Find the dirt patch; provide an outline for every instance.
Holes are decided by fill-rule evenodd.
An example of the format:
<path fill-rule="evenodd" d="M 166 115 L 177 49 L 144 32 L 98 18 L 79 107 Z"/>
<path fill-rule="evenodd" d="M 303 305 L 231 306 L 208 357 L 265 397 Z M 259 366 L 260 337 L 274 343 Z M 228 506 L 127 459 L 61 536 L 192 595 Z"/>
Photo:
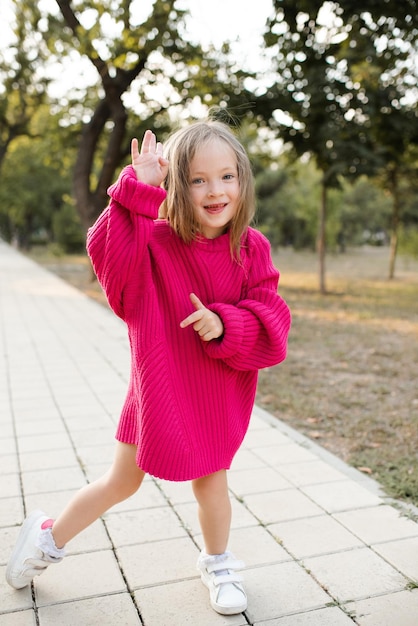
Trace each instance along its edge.
<path fill-rule="evenodd" d="M 280 292 L 290 305 L 293 318 L 288 357 L 283 364 L 260 372 L 257 403 L 268 411 L 352 465 L 379 481 L 389 494 L 418 505 L 418 262 L 399 258 L 395 280 L 387 281 L 388 251 L 382 248 L 364 248 L 329 257 L 327 261 L 327 296 L 319 296 L 316 257 L 312 254 L 283 250 L 275 254 L 275 261 L 281 272 Z M 51 260 L 50 256 L 38 253 L 31 256 L 43 265 L 106 306 L 105 299 L 97 282 L 92 282 L 90 265 L 84 256 Z"/>

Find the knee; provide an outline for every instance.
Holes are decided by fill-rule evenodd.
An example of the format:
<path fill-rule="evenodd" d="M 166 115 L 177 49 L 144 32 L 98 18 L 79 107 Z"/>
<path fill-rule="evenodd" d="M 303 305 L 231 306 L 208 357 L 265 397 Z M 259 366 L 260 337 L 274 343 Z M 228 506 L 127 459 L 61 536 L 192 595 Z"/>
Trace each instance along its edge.
<path fill-rule="evenodd" d="M 137 474 L 130 476 L 122 476 L 111 469 L 104 477 L 106 484 L 106 489 L 111 492 L 116 500 L 123 501 L 136 493 L 142 483 L 143 475 Z"/>
<path fill-rule="evenodd" d="M 212 506 L 229 499 L 228 485 L 225 471 L 221 471 L 192 481 L 192 486 L 195 497 L 199 504 Z"/>

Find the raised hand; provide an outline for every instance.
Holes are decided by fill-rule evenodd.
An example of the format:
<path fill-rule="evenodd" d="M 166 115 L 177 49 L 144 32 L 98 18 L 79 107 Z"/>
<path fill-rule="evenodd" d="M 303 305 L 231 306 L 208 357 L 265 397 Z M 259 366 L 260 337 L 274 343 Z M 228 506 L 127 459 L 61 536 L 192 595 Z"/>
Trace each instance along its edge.
<path fill-rule="evenodd" d="M 163 182 L 167 175 L 168 169 L 168 162 L 163 156 L 163 148 L 161 143 L 157 142 L 155 134 L 151 130 L 147 130 L 143 138 L 140 153 L 138 147 L 138 141 L 135 137 L 131 143 L 131 150 L 132 166 L 134 167 L 138 180 L 146 184 L 158 187 Z"/>
<path fill-rule="evenodd" d="M 207 309 L 195 294 L 191 292 L 190 299 L 196 310 L 181 322 L 180 326 L 184 328 L 192 325 L 194 330 L 197 332 L 203 341 L 209 341 L 220 337 L 224 331 L 223 323 L 218 315 L 209 309 Z"/>

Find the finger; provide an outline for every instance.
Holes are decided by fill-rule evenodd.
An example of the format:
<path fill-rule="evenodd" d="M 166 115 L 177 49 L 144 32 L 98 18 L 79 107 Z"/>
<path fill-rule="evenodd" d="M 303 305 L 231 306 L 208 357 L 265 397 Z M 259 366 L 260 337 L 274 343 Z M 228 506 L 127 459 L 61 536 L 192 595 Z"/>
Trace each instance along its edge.
<path fill-rule="evenodd" d="M 154 134 L 151 130 L 147 130 L 144 134 L 141 147 L 141 154 L 143 154 L 151 152 L 155 152 L 156 138 Z"/>
<path fill-rule="evenodd" d="M 196 295 L 197 294 L 191 293 L 189 297 L 194 306 L 195 306 L 196 310 L 202 310 L 206 308 L 204 305 Z"/>
<path fill-rule="evenodd" d="M 138 142 L 137 138 L 133 138 L 131 142 L 131 158 L 133 163 L 135 162 L 139 155 Z"/>
<path fill-rule="evenodd" d="M 204 333 L 206 334 L 200 335 L 201 340 L 206 341 L 204 342 L 208 342 L 210 341 L 215 337 L 211 331 L 209 332 Z"/>
<path fill-rule="evenodd" d="M 180 322 L 180 327 L 184 328 L 192 324 L 194 324 L 200 320 L 202 316 L 202 314 L 200 311 L 196 311 Z"/>

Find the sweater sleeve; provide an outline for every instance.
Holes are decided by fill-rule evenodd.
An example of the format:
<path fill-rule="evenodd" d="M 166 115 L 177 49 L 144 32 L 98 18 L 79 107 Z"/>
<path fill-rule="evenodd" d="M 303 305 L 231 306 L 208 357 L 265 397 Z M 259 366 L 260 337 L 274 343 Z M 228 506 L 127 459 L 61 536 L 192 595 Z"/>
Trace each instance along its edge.
<path fill-rule="evenodd" d="M 203 343 L 209 357 L 222 359 L 231 367 L 238 370 L 256 370 L 278 364 L 286 358 L 288 337 L 291 321 L 290 311 L 286 303 L 277 293 L 279 273 L 272 263 L 269 244 L 266 238 L 256 231 L 252 231 L 250 244 L 251 252 L 246 289 L 242 299 L 235 305 L 220 303 L 213 303 L 207 306 L 221 317 L 224 327 L 223 339 Z"/>
<path fill-rule="evenodd" d="M 125 287 L 129 280 L 138 270 L 140 266 L 147 263 L 147 246 L 154 227 L 154 221 L 158 216 L 158 210 L 167 193 L 161 188 L 151 186 L 138 182 L 133 166 L 127 166 L 121 173 L 116 183 L 108 189 L 110 203 L 87 233 L 87 250 L 97 277 L 107 297 L 109 304 L 118 316 L 124 318 L 123 296 Z"/>

